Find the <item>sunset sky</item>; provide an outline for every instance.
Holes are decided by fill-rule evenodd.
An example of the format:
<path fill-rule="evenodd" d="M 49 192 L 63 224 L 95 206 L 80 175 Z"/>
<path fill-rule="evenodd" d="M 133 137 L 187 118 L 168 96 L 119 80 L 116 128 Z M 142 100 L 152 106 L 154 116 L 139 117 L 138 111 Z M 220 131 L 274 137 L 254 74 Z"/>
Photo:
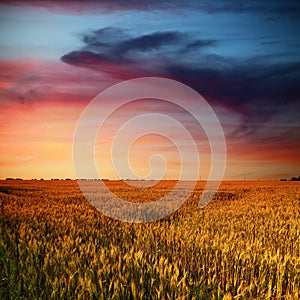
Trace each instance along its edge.
<path fill-rule="evenodd" d="M 1 1 L 0 8 L 0 178 L 12 177 L 33 178 L 75 178 L 72 160 L 72 143 L 77 121 L 85 108 L 102 90 L 125 80 L 147 76 L 162 77 L 176 80 L 193 88 L 205 98 L 214 110 L 223 128 L 227 145 L 227 163 L 225 179 L 278 179 L 300 176 L 300 4 L 295 1 L 187 1 L 106 1 L 90 1 Z M 107 124 L 107 131 L 96 143 L 96 154 L 102 177 L 117 178 L 100 152 L 114 139 L 115 131 L 111 128 L 140 112 L 167 113 L 186 125 L 194 138 L 202 158 L 201 176 L 206 179 L 208 170 L 209 150 L 207 140 L 199 124 L 190 124 L 191 118 L 178 108 L 164 105 L 153 98 L 126 107 Z M 168 170 L 164 178 L 177 178 L 179 157 L 173 142 L 163 137 L 149 134 L 136 141 L 129 159 L 137 175 L 146 176 L 149 172 L 148 157 L 152 154 L 159 153 L 164 154 Z M 187 154 L 191 151 L 182 138 L 181 142 Z M 122 149 L 122 136 L 118 142 Z M 157 166 L 157 177 L 161 173 Z"/>

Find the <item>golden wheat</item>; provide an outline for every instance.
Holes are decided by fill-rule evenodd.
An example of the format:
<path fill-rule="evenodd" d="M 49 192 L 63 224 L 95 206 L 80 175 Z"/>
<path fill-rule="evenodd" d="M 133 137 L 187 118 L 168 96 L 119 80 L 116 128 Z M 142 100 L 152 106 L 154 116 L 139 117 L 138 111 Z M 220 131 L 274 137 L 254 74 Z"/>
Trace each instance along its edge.
<path fill-rule="evenodd" d="M 300 295 L 300 213 L 299 209 L 300 185 L 296 182 L 224 182 L 215 198 L 208 206 L 201 210 L 196 205 L 205 183 L 199 182 L 193 194 L 181 208 L 169 217 L 152 223 L 138 224 L 121 223 L 104 216 L 93 208 L 83 197 L 75 181 L 16 181 L 12 182 L 2 181 L 0 185 L 1 212 L 0 223 L 0 299 L 208 299 L 298 299 Z M 143 193 L 134 188 L 127 188 L 124 182 L 106 182 L 111 190 L 130 201 L 149 201 L 162 196 L 173 187 L 174 182 L 163 182 Z"/>

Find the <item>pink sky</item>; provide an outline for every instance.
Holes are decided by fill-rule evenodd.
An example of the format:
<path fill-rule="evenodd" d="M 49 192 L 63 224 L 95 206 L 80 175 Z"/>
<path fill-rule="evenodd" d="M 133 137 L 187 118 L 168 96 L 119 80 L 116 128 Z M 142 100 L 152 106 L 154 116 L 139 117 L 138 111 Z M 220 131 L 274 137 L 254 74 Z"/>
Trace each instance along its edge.
<path fill-rule="evenodd" d="M 2 69 L 5 68 L 12 73 L 11 79 L 2 83 L 1 90 L 9 96 L 8 90 L 22 89 L 22 76 L 30 68 L 34 76 L 42 76 L 47 69 L 47 78 L 50 78 L 49 86 L 39 87 L 35 90 L 39 98 L 24 101 L 2 100 L 2 108 L 0 114 L 0 137 L 1 141 L 0 156 L 0 178 L 12 177 L 33 178 L 58 178 L 75 177 L 73 169 L 72 156 L 72 146 L 73 136 L 77 122 L 86 105 L 106 86 L 102 82 L 97 89 L 97 83 L 100 76 L 96 73 L 92 75 L 84 69 L 77 70 L 77 68 L 48 62 L 2 62 Z M 234 126 L 234 117 L 230 111 L 220 110 L 219 115 L 226 137 L 228 153 L 227 164 L 225 179 L 275 179 L 292 176 L 296 173 L 299 160 L 297 149 L 288 144 L 282 143 L 274 148 L 271 144 L 236 138 L 232 132 L 232 126 Z M 138 175 L 144 176 L 149 173 L 148 159 L 151 154 L 159 153 L 165 156 L 167 167 L 165 178 L 176 178 L 180 162 L 176 148 L 163 137 L 152 135 L 147 135 L 135 142 L 130 159 L 133 168 Z M 196 142 L 203 141 L 198 151 L 203 158 L 201 166 L 201 179 L 207 178 L 210 160 L 210 150 L 206 139 L 198 124 L 192 124 L 191 129 Z M 105 178 L 117 178 L 111 166 L 106 157 L 98 153 L 97 162 Z M 114 138 L 115 131 L 111 132 L 108 125 L 108 130 L 101 138 L 104 142 L 97 146 L 103 149 L 110 144 L 110 139 Z M 122 110 L 116 117 L 118 121 L 124 122 L 132 113 L 132 106 L 130 111 Z M 136 111 L 148 110 L 151 106 L 149 101 L 142 104 L 137 103 Z M 14 73 L 19 74 L 18 78 L 19 82 L 15 79 Z M 156 166 L 159 170 L 161 166 L 159 161 Z M 163 107 L 159 107 L 157 111 L 164 111 Z M 90 84 L 89 90 L 85 87 Z M 114 118 L 109 122 L 114 123 Z M 115 83 L 112 79 L 110 84 Z M 81 85 L 77 85 L 80 80 Z"/>

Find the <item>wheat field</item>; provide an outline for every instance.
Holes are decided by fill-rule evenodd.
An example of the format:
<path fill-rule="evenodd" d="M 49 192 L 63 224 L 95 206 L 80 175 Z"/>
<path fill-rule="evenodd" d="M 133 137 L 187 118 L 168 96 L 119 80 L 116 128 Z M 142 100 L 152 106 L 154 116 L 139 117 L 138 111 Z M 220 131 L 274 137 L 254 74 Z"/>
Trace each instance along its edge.
<path fill-rule="evenodd" d="M 0 181 L 0 299 L 300 299 L 300 182 L 223 182 L 213 201 L 203 209 L 197 208 L 198 200 L 204 186 L 204 182 L 199 182 L 193 194 L 180 209 L 165 219 L 149 223 L 133 224 L 116 221 L 98 212 L 82 195 L 76 181 Z M 112 191 L 129 201 L 150 201 L 163 195 L 173 187 L 173 182 L 164 181 L 145 192 L 134 188 L 128 188 L 124 182 L 108 181 L 107 184 Z"/>

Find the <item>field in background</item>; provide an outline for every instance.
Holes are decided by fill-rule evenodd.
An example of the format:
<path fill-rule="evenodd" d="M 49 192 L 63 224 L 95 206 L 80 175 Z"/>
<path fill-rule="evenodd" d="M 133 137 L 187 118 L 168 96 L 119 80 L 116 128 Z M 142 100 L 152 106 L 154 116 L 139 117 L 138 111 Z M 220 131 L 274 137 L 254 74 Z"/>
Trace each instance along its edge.
<path fill-rule="evenodd" d="M 300 182 L 224 182 L 213 201 L 201 211 L 197 206 L 198 199 L 205 183 L 200 182 L 194 193 L 180 209 L 165 219 L 151 223 L 141 224 L 122 223 L 104 216 L 98 212 L 84 199 L 75 181 L 0 181 L 0 299 L 221 299 L 299 299 L 300 292 Z M 126 187 L 124 183 L 108 181 L 108 185 L 122 197 L 135 201 L 152 200 L 165 194 L 174 183 L 165 181 L 146 192 Z"/>

